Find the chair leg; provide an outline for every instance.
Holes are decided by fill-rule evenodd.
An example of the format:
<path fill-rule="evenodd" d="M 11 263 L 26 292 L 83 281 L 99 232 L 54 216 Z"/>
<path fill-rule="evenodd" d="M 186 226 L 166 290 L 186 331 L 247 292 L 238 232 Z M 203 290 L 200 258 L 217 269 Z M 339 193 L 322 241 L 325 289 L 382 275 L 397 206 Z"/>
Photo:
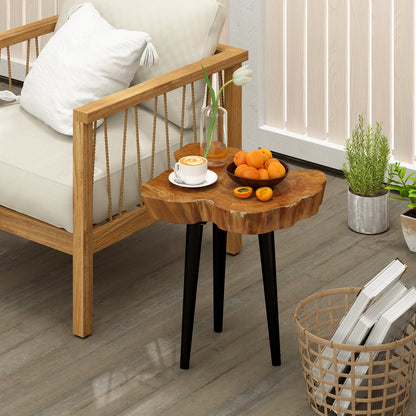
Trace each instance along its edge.
<path fill-rule="evenodd" d="M 258 235 L 261 260 L 266 309 L 268 326 L 272 365 L 277 366 L 281 364 L 280 342 L 279 335 L 278 299 L 277 294 L 276 267 L 275 255 L 274 234 L 273 232 Z"/>
<path fill-rule="evenodd" d="M 227 232 L 218 228 L 216 224 L 213 224 L 213 288 L 214 310 L 214 332 L 222 332 L 223 326 L 224 293 L 225 281 L 226 254 Z"/>
<path fill-rule="evenodd" d="M 74 251 L 73 256 L 73 334 L 79 337 L 84 338 L 90 335 L 93 329 L 93 254 L 92 249 L 88 249 L 85 247 Z"/>
<path fill-rule="evenodd" d="M 192 338 L 196 299 L 198 275 L 199 268 L 203 226 L 202 222 L 195 224 L 187 225 L 186 240 L 185 266 L 184 277 L 183 307 L 182 320 L 181 352 L 180 363 L 180 368 L 185 369 L 189 369 L 190 358 Z"/>

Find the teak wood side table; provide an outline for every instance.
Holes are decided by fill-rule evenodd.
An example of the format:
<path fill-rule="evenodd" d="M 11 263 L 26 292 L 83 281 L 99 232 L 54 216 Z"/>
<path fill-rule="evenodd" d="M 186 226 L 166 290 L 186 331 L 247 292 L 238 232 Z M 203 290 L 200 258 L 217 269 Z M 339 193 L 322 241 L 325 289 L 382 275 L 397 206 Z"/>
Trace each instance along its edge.
<path fill-rule="evenodd" d="M 232 190 L 238 186 L 226 173 L 224 167 L 213 169 L 218 175 L 217 183 L 201 188 L 183 188 L 170 183 L 168 177 L 172 170 L 167 171 L 142 185 L 142 195 L 149 213 L 158 220 L 187 225 L 186 239 L 181 349 L 180 367 L 187 370 L 189 366 L 196 297 L 203 224 L 207 222 L 213 222 L 213 269 L 214 291 L 214 331 L 222 332 L 223 315 L 227 232 L 258 235 L 266 308 L 272 365 L 281 365 L 280 349 L 274 231 L 283 228 L 288 228 L 298 221 L 316 214 L 322 201 L 327 177 L 321 171 L 301 169 L 291 170 L 286 178 L 274 188 L 273 199 L 266 202 L 258 201 L 254 195 L 248 199 L 239 199 L 234 196 Z M 199 145 L 193 144 L 186 146 L 175 153 L 176 159 L 189 154 L 199 154 Z M 239 149 L 228 148 L 229 161 Z"/>

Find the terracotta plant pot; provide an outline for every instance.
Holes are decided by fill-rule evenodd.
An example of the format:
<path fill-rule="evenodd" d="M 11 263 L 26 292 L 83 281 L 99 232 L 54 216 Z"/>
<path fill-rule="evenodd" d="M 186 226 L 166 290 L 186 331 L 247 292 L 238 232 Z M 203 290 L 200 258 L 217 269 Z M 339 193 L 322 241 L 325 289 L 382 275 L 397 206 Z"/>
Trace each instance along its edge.
<path fill-rule="evenodd" d="M 389 192 L 376 196 L 368 197 L 355 194 L 348 188 L 348 224 L 349 228 L 356 232 L 363 234 L 378 234 L 387 231 L 389 227 L 388 196 Z"/>
<path fill-rule="evenodd" d="M 410 210 L 401 215 L 401 223 L 403 235 L 408 247 L 411 252 L 416 252 L 416 212 L 411 209 Z"/>

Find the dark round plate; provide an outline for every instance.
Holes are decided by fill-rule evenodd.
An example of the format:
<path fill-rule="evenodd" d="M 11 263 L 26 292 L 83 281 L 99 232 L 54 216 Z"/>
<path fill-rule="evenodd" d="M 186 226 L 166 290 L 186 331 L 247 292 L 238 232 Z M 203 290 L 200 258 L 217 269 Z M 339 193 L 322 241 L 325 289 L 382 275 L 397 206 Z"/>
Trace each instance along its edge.
<path fill-rule="evenodd" d="M 245 186 L 250 186 L 254 188 L 258 188 L 260 187 L 267 186 L 272 188 L 282 181 L 288 176 L 289 168 L 285 162 L 281 161 L 279 162 L 285 167 L 286 171 L 285 175 L 283 177 L 271 179 L 253 179 L 245 178 L 234 175 L 234 173 L 236 166 L 233 161 L 227 165 L 225 169 L 230 178 L 240 185 Z"/>

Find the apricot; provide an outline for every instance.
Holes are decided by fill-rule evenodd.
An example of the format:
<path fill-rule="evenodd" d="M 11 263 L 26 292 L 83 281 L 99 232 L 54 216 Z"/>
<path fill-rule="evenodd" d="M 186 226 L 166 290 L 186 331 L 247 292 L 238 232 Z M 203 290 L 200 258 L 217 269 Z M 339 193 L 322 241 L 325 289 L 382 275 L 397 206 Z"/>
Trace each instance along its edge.
<path fill-rule="evenodd" d="M 269 177 L 268 170 L 264 168 L 260 168 L 262 169 L 258 169 L 259 175 L 260 175 L 260 179 L 269 179 Z"/>
<path fill-rule="evenodd" d="M 240 176 L 245 178 L 254 179 L 259 179 L 260 177 L 260 175 L 257 169 L 251 166 L 245 167 L 242 171 Z"/>
<path fill-rule="evenodd" d="M 240 151 L 238 151 L 234 156 L 233 160 L 235 164 L 237 167 L 243 164 L 247 164 L 246 159 L 247 152 L 246 152 L 242 150 Z"/>
<path fill-rule="evenodd" d="M 259 151 L 262 153 L 264 161 L 265 162 L 270 159 L 272 158 L 272 154 L 271 151 L 265 148 L 261 148 Z"/>
<path fill-rule="evenodd" d="M 239 198 L 244 199 L 249 198 L 252 194 L 253 190 L 251 187 L 247 186 L 241 186 L 243 187 L 238 187 L 233 190 L 234 195 Z"/>
<path fill-rule="evenodd" d="M 253 150 L 249 152 L 248 152 L 246 156 L 246 160 L 248 165 L 253 167 L 257 169 L 262 168 L 264 163 L 263 154 L 258 150 Z"/>
<path fill-rule="evenodd" d="M 279 178 L 285 175 L 286 171 L 283 165 L 279 162 L 274 162 L 270 164 L 268 168 L 268 171 L 270 178 Z"/>
<path fill-rule="evenodd" d="M 257 198 L 261 201 L 267 201 L 271 199 L 273 195 L 273 191 L 272 188 L 268 187 L 261 187 L 257 189 L 255 193 Z"/>
<path fill-rule="evenodd" d="M 269 165 L 274 162 L 278 162 L 279 161 L 275 158 L 270 158 L 272 159 L 268 159 L 264 164 L 266 169 L 268 169 Z"/>
<path fill-rule="evenodd" d="M 247 167 L 249 166 L 246 164 L 242 164 L 238 166 L 237 167 L 234 172 L 235 175 L 240 176 L 241 176 L 241 172 Z"/>

